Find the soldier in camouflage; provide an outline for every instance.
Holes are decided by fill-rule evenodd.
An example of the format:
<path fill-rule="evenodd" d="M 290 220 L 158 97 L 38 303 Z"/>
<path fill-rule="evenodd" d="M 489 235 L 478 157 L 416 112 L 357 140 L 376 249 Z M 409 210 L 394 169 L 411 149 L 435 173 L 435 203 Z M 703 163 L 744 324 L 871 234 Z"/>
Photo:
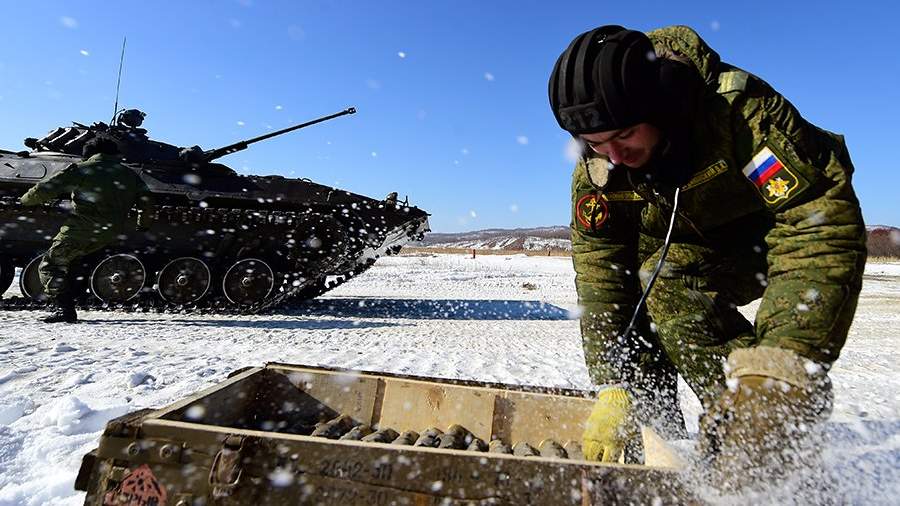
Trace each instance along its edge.
<path fill-rule="evenodd" d="M 147 187 L 136 173 L 120 163 L 117 144 L 111 139 L 99 137 L 86 142 L 83 153 L 84 161 L 70 166 L 48 179 L 37 184 L 21 197 L 22 204 L 28 206 L 39 205 L 65 194 L 70 194 L 73 205 L 72 212 L 53 239 L 39 266 L 39 275 L 47 293 L 57 310 L 42 320 L 48 323 L 76 323 L 77 319 L 70 267 L 77 259 L 100 250 L 113 242 L 134 224 L 129 221 L 129 210 L 137 204 L 140 210 L 137 228 L 148 228 L 152 215 L 152 202 Z"/>
<path fill-rule="evenodd" d="M 593 382 L 603 385 L 583 439 L 587 457 L 616 462 L 641 424 L 651 425 L 673 438 L 683 434 L 684 421 L 677 402 L 676 379 L 680 373 L 704 405 L 699 447 L 711 470 L 734 486 L 743 486 L 795 465 L 813 426 L 831 413 L 831 389 L 827 373 L 844 344 L 856 308 L 866 256 L 865 230 L 860 207 L 851 184 L 853 167 L 842 137 L 807 122 L 792 104 L 760 78 L 724 62 L 692 29 L 678 25 L 645 33 L 605 25 L 577 36 L 556 63 L 549 84 L 550 103 L 558 121 L 585 149 L 575 168 L 572 185 L 572 241 L 584 352 Z M 745 319 L 736 308 L 761 297 L 754 324 Z M 659 263 L 659 274 L 646 299 L 646 308 L 639 307 L 640 298 Z"/>

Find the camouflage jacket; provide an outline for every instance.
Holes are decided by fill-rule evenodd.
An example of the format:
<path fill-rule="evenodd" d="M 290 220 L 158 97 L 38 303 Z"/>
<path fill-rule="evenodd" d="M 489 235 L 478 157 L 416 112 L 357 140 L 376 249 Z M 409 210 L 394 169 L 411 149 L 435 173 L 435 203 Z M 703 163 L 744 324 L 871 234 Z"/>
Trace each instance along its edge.
<path fill-rule="evenodd" d="M 676 59 L 694 66 L 705 82 L 691 129 L 691 180 L 682 186 L 673 242 L 703 245 L 735 253 L 752 244 L 767 245 L 768 283 L 756 321 L 757 343 L 793 349 L 805 356 L 830 363 L 835 359 L 847 335 L 836 335 L 829 315 L 847 301 L 845 286 L 859 286 L 865 257 L 865 230 L 859 204 L 851 185 L 852 164 L 841 136 L 823 130 L 806 121 L 790 103 L 760 78 L 727 64 L 690 28 L 675 25 L 648 33 L 659 57 Z M 628 323 L 640 295 L 638 272 L 645 238 L 664 238 L 672 208 L 672 193 L 647 183 L 627 169 L 610 169 L 606 159 L 589 151 L 575 166 L 572 188 L 573 219 L 571 224 L 576 284 L 582 312 L 582 338 L 612 342 Z M 838 294 L 813 304 L 804 299 L 811 289 Z M 798 314 L 797 307 L 810 309 L 809 314 Z M 608 381 L 616 381 L 616 370 Z"/>
<path fill-rule="evenodd" d="M 101 154 L 97 154 L 84 161 L 73 164 L 46 180 L 38 183 L 24 194 L 21 198 L 23 205 L 40 205 L 52 199 L 69 194 L 73 204 L 73 215 L 66 223 L 69 231 L 84 230 L 103 235 L 118 234 L 132 225 L 128 216 L 132 207 L 136 205 L 142 211 L 140 217 L 141 221 L 140 226 L 148 226 L 152 213 L 152 200 L 148 189 L 145 184 L 135 172 L 120 163 L 120 157 Z"/>

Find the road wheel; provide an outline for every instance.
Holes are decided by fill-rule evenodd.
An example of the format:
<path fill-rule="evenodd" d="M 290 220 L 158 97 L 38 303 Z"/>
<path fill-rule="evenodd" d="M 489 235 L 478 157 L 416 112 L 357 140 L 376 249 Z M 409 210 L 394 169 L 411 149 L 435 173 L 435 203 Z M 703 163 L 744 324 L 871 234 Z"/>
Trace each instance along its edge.
<path fill-rule="evenodd" d="M 49 298 L 40 279 L 38 269 L 43 257 L 43 252 L 28 262 L 22 272 L 19 281 L 20 289 L 23 295 L 31 299 L 40 302 L 44 302 Z"/>
<path fill-rule="evenodd" d="M 207 293 L 211 285 L 211 273 L 207 263 L 195 257 L 182 257 L 171 261 L 160 271 L 157 282 L 157 290 L 161 298 L 167 302 L 175 304 L 188 304 L 198 301 Z"/>
<path fill-rule="evenodd" d="M 107 257 L 97 264 L 90 278 L 91 291 L 98 299 L 108 303 L 118 303 L 127 301 L 137 296 L 143 288 L 146 280 L 146 271 L 143 264 L 136 256 L 129 254 L 116 254 Z"/>
<path fill-rule="evenodd" d="M 241 306 L 251 306 L 263 302 L 273 290 L 275 278 L 273 270 L 265 261 L 254 258 L 248 258 L 237 261 L 227 270 L 223 279 L 223 291 L 227 299 L 233 304 Z"/>

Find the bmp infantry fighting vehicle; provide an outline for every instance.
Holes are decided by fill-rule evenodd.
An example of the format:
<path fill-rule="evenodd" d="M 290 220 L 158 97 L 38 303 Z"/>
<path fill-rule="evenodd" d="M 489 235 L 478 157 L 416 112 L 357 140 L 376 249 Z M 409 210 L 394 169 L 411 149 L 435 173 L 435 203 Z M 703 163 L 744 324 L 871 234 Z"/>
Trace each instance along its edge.
<path fill-rule="evenodd" d="M 21 268 L 20 285 L 24 298 L 4 302 L 6 307 L 19 305 L 31 307 L 46 299 L 37 271 L 41 256 L 67 216 L 67 202 L 62 201 L 35 208 L 22 206 L 17 199 L 35 183 L 45 180 L 81 159 L 83 145 L 98 135 L 116 140 L 125 164 L 139 175 L 153 194 L 155 218 L 149 230 L 124 234 L 115 245 L 83 259 L 80 266 L 74 266 L 79 286 L 79 304 L 140 308 L 211 308 L 215 310 L 257 311 L 292 298 L 312 298 L 368 268 L 380 255 L 396 253 L 407 241 L 420 239 L 428 229 L 427 213 L 398 199 L 394 191 L 382 201 L 301 179 L 272 176 L 241 175 L 215 160 L 263 140 L 356 111 L 350 109 L 216 149 L 184 148 L 152 140 L 141 126 L 145 113 L 134 109 L 121 111 L 109 125 L 99 122 L 89 126 L 78 123 L 53 130 L 44 137 L 24 140 L 30 151 L 0 151 L 0 294 L 10 287 L 16 266 Z"/>

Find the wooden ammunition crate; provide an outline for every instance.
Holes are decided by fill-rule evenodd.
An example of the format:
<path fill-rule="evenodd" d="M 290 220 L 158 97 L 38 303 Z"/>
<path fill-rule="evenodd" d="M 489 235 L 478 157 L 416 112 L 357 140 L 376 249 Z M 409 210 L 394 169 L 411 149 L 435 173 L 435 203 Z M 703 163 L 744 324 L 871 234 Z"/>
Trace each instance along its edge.
<path fill-rule="evenodd" d="M 524 441 L 536 447 L 545 439 L 579 441 L 593 401 L 590 393 L 277 364 L 241 370 L 223 382 L 161 409 L 135 412 L 109 422 L 97 449 L 84 457 L 75 487 L 88 493 L 84 504 L 109 505 L 356 504 L 380 505 L 399 504 L 697 504 L 684 487 L 663 442 L 644 431 L 645 465 L 605 464 L 584 461 L 578 454 L 565 459 L 331 439 L 307 435 L 312 425 L 346 413 L 356 422 L 399 432 L 460 424 L 482 441 L 500 440 L 510 445 Z"/>

